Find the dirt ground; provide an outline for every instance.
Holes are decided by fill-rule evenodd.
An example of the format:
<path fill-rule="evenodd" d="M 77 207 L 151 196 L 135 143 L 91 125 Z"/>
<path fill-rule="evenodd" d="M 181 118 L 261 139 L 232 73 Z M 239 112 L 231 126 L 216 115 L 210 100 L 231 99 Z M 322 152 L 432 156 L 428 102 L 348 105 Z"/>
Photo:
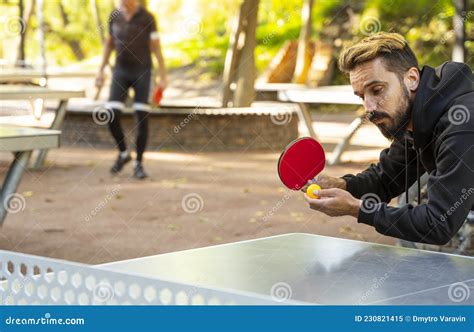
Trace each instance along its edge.
<path fill-rule="evenodd" d="M 120 176 L 113 177 L 107 172 L 117 153 L 111 150 L 96 150 L 92 148 L 62 147 L 50 153 L 48 167 L 42 171 L 26 173 L 19 189 L 21 195 L 19 203 L 7 217 L 0 231 L 0 249 L 64 259 L 91 264 L 101 263 L 268 236 L 296 232 L 302 232 L 381 243 L 394 244 L 394 239 L 380 235 L 371 227 L 357 223 L 354 217 L 342 217 L 332 218 L 309 209 L 301 194 L 285 191 L 279 181 L 276 170 L 277 153 L 210 153 L 188 154 L 165 152 L 149 152 L 146 156 L 146 168 L 150 176 L 146 181 L 131 179 L 132 165 L 128 165 Z M 327 167 L 326 172 L 335 176 L 362 171 L 371 161 L 344 163 L 343 166 Z M 5 174 L 10 155 L 1 155 L 0 173 Z"/>

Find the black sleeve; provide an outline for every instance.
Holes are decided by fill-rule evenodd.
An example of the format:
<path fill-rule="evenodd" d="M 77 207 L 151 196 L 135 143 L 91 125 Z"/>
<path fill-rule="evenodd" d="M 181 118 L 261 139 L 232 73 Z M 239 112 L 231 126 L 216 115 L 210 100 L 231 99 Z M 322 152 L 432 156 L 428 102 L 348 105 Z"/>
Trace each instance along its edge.
<path fill-rule="evenodd" d="M 463 224 L 470 210 L 474 204 L 474 131 L 458 131 L 452 134 L 442 135 L 437 140 L 435 153 L 436 157 L 436 170 L 429 174 L 428 185 L 428 203 L 414 207 L 410 205 L 398 208 L 389 206 L 385 203 L 377 204 L 368 209 L 361 208 L 358 218 L 359 222 L 374 226 L 379 233 L 411 241 L 441 245 L 446 244 L 456 233 Z"/>
<path fill-rule="evenodd" d="M 153 35 L 156 34 L 158 35 L 158 30 L 156 21 L 153 15 L 151 14 L 149 14 L 149 22 L 147 26 L 148 32 L 149 35 L 152 40 Z"/>
<path fill-rule="evenodd" d="M 116 9 L 114 9 L 109 16 L 108 21 L 108 27 L 109 35 L 112 36 L 113 34 L 113 25 L 115 22 L 117 17 L 122 14 L 121 13 L 120 10 Z"/>
<path fill-rule="evenodd" d="M 116 14 L 116 10 L 113 10 L 111 14 L 110 14 L 107 23 L 108 21 L 108 28 L 109 36 L 112 36 L 112 28 L 113 20 Z"/>
<path fill-rule="evenodd" d="M 408 188 L 417 180 L 416 163 L 416 152 L 410 146 L 407 150 L 407 161 L 405 155 L 405 146 L 404 142 L 394 141 L 389 148 L 383 150 L 380 155 L 378 164 L 373 164 L 364 171 L 356 175 L 348 174 L 342 177 L 346 182 L 346 190 L 352 194 L 355 198 L 361 198 L 366 194 L 376 195 L 381 202 L 390 202 L 391 199 L 398 196 L 405 191 L 405 169 L 407 169 L 408 181 Z M 420 174 L 424 173 L 421 170 Z"/>
<path fill-rule="evenodd" d="M 152 33 L 157 31 L 157 24 L 155 19 L 153 15 L 151 15 L 150 30 L 151 34 Z"/>

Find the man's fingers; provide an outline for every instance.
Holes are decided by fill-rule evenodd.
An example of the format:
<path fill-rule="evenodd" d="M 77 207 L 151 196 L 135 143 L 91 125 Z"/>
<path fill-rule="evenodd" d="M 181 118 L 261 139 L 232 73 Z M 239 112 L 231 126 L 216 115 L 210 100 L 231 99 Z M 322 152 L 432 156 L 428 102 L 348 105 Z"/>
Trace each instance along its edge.
<path fill-rule="evenodd" d="M 305 200 L 309 203 L 311 204 L 315 201 L 317 200 L 315 199 L 310 198 L 305 192 L 304 196 Z"/>
<path fill-rule="evenodd" d="M 305 200 L 312 205 L 317 206 L 322 206 L 324 203 L 324 201 L 320 199 L 315 199 L 311 198 L 306 194 L 304 194 Z"/>
<path fill-rule="evenodd" d="M 307 202 L 308 202 L 311 209 L 327 214 L 328 214 L 327 208 L 326 207 L 326 203 L 324 199 L 323 200 L 317 199 L 312 199 L 305 194 L 305 198 Z"/>
<path fill-rule="evenodd" d="M 330 188 L 328 189 L 322 189 L 314 192 L 314 194 L 322 198 L 327 197 L 334 197 L 341 193 L 341 189 L 337 188 Z"/>

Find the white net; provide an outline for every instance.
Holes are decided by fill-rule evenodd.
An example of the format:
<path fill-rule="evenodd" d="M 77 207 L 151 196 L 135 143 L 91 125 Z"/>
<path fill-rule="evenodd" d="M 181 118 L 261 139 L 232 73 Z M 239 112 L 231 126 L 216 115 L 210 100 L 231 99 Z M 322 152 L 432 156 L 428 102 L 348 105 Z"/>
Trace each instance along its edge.
<path fill-rule="evenodd" d="M 0 304 L 5 305 L 263 305 L 282 304 L 266 297 L 257 294 L 237 292 L 196 286 L 155 279 L 112 270 L 65 261 L 17 253 L 5 251 L 0 251 Z"/>

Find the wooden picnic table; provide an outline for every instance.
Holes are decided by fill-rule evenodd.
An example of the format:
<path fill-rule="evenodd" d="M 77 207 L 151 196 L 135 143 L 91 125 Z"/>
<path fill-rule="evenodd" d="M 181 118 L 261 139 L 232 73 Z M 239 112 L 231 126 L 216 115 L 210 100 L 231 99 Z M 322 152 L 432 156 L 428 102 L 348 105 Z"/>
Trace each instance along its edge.
<path fill-rule="evenodd" d="M 0 85 L 0 100 L 20 100 L 33 101 L 37 99 L 48 100 L 59 100 L 59 103 L 55 111 L 55 117 L 49 129 L 60 129 L 64 120 L 66 113 L 67 103 L 70 98 L 80 98 L 85 97 L 84 91 L 76 90 L 61 90 L 48 88 L 44 87 L 34 86 L 8 85 Z M 35 170 L 42 167 L 47 154 L 47 149 L 42 149 L 39 153 L 34 165 Z"/>
<path fill-rule="evenodd" d="M 327 86 L 314 88 L 282 90 L 278 91 L 278 99 L 281 101 L 295 103 L 299 105 L 301 117 L 307 128 L 310 136 L 316 139 L 318 138 L 312 126 L 312 120 L 308 110 L 308 105 L 323 104 L 361 105 L 363 101 L 353 93 L 353 88 L 349 85 L 341 85 L 339 86 Z M 363 123 L 364 114 L 355 118 L 348 127 L 348 132 L 333 151 L 332 158 L 328 161 L 329 165 L 335 165 L 339 163 L 343 153 L 348 147 L 353 136 Z"/>
<path fill-rule="evenodd" d="M 33 150 L 42 149 L 47 149 L 59 147 L 60 131 L 56 130 L 24 127 L 8 125 L 0 125 L 0 152 L 11 152 L 15 155 L 10 165 L 2 186 L 0 192 L 0 225 L 2 225 L 5 218 L 10 209 L 9 205 L 11 200 L 15 198 L 15 194 L 24 173 L 26 169 Z"/>

